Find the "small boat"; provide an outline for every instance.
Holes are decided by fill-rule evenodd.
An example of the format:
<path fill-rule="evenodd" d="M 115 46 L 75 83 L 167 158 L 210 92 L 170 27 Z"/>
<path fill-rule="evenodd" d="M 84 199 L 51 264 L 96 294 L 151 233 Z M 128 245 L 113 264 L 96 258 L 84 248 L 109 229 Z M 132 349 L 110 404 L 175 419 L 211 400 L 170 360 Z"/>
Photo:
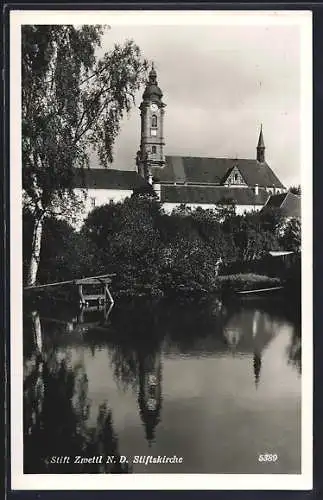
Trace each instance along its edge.
<path fill-rule="evenodd" d="M 251 296 L 257 295 L 261 295 L 276 292 L 284 290 L 284 287 L 282 286 L 278 286 L 274 287 L 264 288 L 259 289 L 255 289 L 240 291 L 236 292 L 237 294 L 246 296 L 253 295 Z"/>

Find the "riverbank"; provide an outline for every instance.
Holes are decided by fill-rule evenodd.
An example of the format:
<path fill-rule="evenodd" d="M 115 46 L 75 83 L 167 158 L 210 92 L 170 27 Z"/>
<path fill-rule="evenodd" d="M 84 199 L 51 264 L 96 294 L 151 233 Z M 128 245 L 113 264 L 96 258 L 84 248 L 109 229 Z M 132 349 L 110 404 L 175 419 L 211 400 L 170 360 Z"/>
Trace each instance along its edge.
<path fill-rule="evenodd" d="M 112 292 L 114 299 L 144 297 L 158 300 L 162 298 L 181 299 L 192 301 L 198 301 L 210 295 L 217 295 L 221 297 L 233 296 L 245 291 L 255 291 L 263 289 L 268 289 L 287 286 L 284 280 L 277 277 L 273 277 L 251 273 L 242 274 L 221 275 L 216 277 L 214 281 L 214 285 L 208 288 L 202 287 L 195 283 L 185 285 L 180 283 L 172 287 L 159 288 L 146 284 L 137 283 L 128 288 L 118 288 L 112 280 Z M 43 298 L 48 301 L 62 300 L 62 297 L 57 295 L 55 287 L 51 289 L 47 288 L 43 293 L 38 289 L 33 292 L 31 288 L 24 295 L 28 302 L 37 301 Z M 295 286 L 290 286 L 285 289 L 295 292 Z M 65 300 L 68 301 L 68 293 Z"/>
<path fill-rule="evenodd" d="M 159 297 L 172 298 L 176 297 L 194 300 L 213 294 L 224 295 L 233 295 L 241 291 L 262 289 L 263 288 L 272 288 L 282 286 L 283 282 L 280 278 L 250 273 L 243 274 L 222 275 L 218 276 L 214 279 L 214 284 L 208 288 L 202 287 L 198 283 L 184 284 L 180 283 L 176 284 L 172 287 L 158 288 L 145 284 L 146 285 L 137 284 L 131 288 L 123 289 L 115 289 L 114 293 L 116 297 Z"/>

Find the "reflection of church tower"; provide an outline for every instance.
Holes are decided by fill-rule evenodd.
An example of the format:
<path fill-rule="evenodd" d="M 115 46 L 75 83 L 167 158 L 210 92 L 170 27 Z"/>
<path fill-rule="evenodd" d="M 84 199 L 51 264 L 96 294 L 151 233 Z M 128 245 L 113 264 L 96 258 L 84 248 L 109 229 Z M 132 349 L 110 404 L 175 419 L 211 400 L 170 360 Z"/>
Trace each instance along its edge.
<path fill-rule="evenodd" d="M 161 383 L 162 374 L 161 357 L 160 351 L 142 358 L 139 362 L 139 390 L 138 401 L 140 416 L 145 428 L 146 438 L 150 446 L 154 440 L 156 427 L 160 420 L 160 415 L 162 398 Z"/>
<path fill-rule="evenodd" d="M 262 365 L 261 353 L 256 353 L 255 351 L 253 359 L 253 363 L 255 382 L 256 388 L 258 387 L 260 379 L 261 363 Z"/>
<path fill-rule="evenodd" d="M 149 77 L 140 107 L 141 113 L 141 138 L 140 149 L 137 154 L 137 168 L 140 175 L 148 180 L 151 172 L 151 167 L 163 167 L 165 163 L 164 150 L 163 124 L 164 118 L 164 111 L 165 105 L 162 101 L 163 94 L 158 85 L 156 71 L 153 66 L 149 73 Z"/>

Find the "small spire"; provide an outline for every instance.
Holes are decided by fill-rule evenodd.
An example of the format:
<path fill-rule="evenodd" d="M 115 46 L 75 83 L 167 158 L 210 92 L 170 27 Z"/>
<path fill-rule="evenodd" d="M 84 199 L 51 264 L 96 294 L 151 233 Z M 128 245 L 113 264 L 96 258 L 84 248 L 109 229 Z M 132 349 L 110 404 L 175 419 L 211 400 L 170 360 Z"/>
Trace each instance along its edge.
<path fill-rule="evenodd" d="M 257 147 L 257 161 L 261 163 L 264 163 L 265 161 L 265 146 L 263 136 L 262 123 L 261 125 L 258 142 Z"/>
<path fill-rule="evenodd" d="M 263 136 L 262 123 L 261 125 L 260 132 L 259 136 L 258 143 L 257 147 L 260 148 L 265 148 L 265 146 Z"/>
<path fill-rule="evenodd" d="M 157 84 L 157 71 L 156 73 L 154 62 L 152 62 L 151 71 L 150 69 L 149 76 L 149 83 L 153 84 Z"/>

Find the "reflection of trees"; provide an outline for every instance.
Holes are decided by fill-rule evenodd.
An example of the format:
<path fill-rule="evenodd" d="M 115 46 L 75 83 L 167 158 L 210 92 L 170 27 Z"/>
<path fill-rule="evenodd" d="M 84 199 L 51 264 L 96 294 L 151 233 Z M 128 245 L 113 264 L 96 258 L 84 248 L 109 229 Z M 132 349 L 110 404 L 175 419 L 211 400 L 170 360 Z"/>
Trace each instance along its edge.
<path fill-rule="evenodd" d="M 33 357 L 24 381 L 24 473 L 117 473 L 128 472 L 128 467 L 119 463 L 118 443 L 113 429 L 112 415 L 106 404 L 101 405 L 95 426 L 90 427 L 88 423 L 90 404 L 88 396 L 88 381 L 82 362 L 72 368 L 66 359 L 58 361 L 54 353 L 49 353 L 45 361 L 40 355 Z M 73 457 L 78 455 L 89 457 L 103 455 L 103 463 L 105 456 L 115 455 L 116 463 L 73 464 Z M 52 457 L 71 456 L 70 463 L 58 464 L 50 462 L 49 458 Z M 41 334 L 39 317 L 35 323 L 39 332 Z"/>
<path fill-rule="evenodd" d="M 296 331 L 292 337 L 291 342 L 287 350 L 288 362 L 294 366 L 297 370 L 300 375 L 302 370 L 301 361 L 301 337 Z"/>
<path fill-rule="evenodd" d="M 105 404 L 101 405 L 95 427 L 89 427 L 87 423 L 90 405 L 87 395 L 87 376 L 80 367 L 75 372 L 68 368 L 65 361 L 60 361 L 54 370 L 49 370 L 47 363 L 37 363 L 34 371 L 26 379 L 24 385 L 24 455 L 25 473 L 117 473 L 128 472 L 128 468 L 118 463 L 112 464 L 76 464 L 72 463 L 60 464 L 51 464 L 47 459 L 52 456 L 70 456 L 73 463 L 73 456 L 94 456 L 103 455 L 103 462 L 105 456 L 113 455 L 118 458 L 117 439 L 113 430 L 111 412 Z"/>
<path fill-rule="evenodd" d="M 138 364 L 137 353 L 130 348 L 125 345 L 119 344 L 113 344 L 110 349 L 111 357 L 111 362 L 113 369 L 114 374 L 114 378 L 119 388 L 121 387 L 124 391 L 130 389 L 135 390 L 137 386 L 138 370 Z"/>

